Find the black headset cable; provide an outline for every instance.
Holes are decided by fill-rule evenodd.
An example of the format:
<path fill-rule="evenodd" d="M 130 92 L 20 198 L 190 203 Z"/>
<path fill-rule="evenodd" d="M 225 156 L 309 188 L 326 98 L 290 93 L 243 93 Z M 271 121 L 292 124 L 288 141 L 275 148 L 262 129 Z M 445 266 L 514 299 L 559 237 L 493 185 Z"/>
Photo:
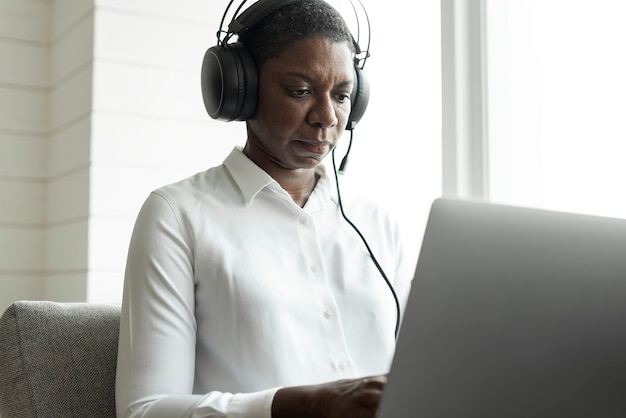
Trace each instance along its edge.
<path fill-rule="evenodd" d="M 343 206 L 340 190 L 338 172 L 336 168 L 335 155 L 335 149 L 332 150 L 332 160 L 337 190 L 338 202 L 341 214 L 344 219 L 357 233 L 364 244 L 368 252 L 373 263 L 389 288 L 393 296 L 396 308 L 396 323 L 394 333 L 396 340 L 398 335 L 401 314 L 399 301 L 394 288 L 378 261 L 364 236 L 355 224 L 349 219 L 345 213 Z M 350 139 L 352 140 L 352 130 Z"/>

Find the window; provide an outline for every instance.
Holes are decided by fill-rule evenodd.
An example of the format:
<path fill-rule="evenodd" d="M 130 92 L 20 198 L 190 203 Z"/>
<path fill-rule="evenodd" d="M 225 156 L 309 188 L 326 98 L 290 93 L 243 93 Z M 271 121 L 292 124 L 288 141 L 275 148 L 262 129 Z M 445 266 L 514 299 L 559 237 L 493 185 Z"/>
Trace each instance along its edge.
<path fill-rule="evenodd" d="M 626 217 L 626 196 L 624 192 L 626 141 L 626 58 L 622 44 L 626 36 L 626 2 L 619 0 L 484 0 L 485 48 L 486 103 L 488 150 L 488 193 L 490 201 L 617 217 Z"/>

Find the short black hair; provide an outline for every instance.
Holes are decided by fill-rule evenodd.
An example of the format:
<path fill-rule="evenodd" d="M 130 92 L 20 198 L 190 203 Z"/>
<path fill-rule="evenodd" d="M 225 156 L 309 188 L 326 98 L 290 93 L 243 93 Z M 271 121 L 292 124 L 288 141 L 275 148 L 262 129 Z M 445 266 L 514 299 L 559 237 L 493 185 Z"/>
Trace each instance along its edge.
<path fill-rule="evenodd" d="M 324 1 L 320 0 L 304 0 L 289 4 L 266 16 L 240 36 L 239 40 L 244 44 L 254 58 L 259 69 L 267 59 L 278 56 L 287 46 L 296 41 L 319 36 L 338 43 L 347 42 L 350 49 L 355 52 L 354 40 L 346 23 L 337 10 Z"/>

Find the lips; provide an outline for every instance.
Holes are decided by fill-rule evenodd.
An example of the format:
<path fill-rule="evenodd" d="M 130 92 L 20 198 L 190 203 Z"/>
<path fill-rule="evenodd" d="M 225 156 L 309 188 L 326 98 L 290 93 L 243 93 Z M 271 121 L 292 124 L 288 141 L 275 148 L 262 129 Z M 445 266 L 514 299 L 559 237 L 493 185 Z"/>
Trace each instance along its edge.
<path fill-rule="evenodd" d="M 324 155 L 328 153 L 330 149 L 330 143 L 323 141 L 312 141 L 306 140 L 308 141 L 298 141 L 302 149 L 309 153 L 315 154 Z"/>

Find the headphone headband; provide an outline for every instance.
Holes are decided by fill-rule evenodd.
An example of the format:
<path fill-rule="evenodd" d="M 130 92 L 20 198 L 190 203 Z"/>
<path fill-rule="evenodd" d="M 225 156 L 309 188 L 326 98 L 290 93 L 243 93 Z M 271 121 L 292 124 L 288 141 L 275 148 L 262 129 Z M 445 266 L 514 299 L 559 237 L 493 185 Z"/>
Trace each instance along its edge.
<path fill-rule="evenodd" d="M 228 27 L 228 32 L 233 34 L 242 35 L 249 29 L 255 25 L 267 16 L 280 9 L 292 3 L 296 3 L 302 0 L 260 0 L 255 3 L 238 16 L 234 17 Z M 322 2 L 324 0 L 313 0 Z"/>

